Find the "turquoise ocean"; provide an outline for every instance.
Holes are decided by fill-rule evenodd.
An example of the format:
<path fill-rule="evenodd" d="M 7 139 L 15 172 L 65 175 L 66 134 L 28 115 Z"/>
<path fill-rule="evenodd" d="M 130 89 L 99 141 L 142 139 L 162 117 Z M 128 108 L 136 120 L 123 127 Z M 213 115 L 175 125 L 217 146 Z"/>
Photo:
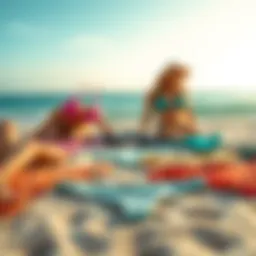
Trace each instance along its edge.
<path fill-rule="evenodd" d="M 220 123 L 224 121 L 230 120 L 229 124 L 231 128 L 245 123 L 249 120 L 255 120 L 256 108 L 256 103 L 255 98 L 250 95 L 234 95 L 226 93 L 216 93 L 202 92 L 200 93 L 196 93 L 191 96 L 191 104 L 199 119 L 213 124 Z M 69 97 L 69 93 L 46 93 L 42 94 L 36 93 L 14 93 L 10 94 L 0 94 L 0 119 L 10 119 L 16 122 L 19 127 L 23 129 L 28 129 L 34 127 L 44 119 L 50 112 L 54 108 L 60 105 L 63 101 Z M 122 92 L 106 92 L 96 96 L 97 101 L 102 107 L 108 119 L 112 122 L 130 122 L 137 123 L 141 114 L 143 99 L 143 95 L 140 93 Z M 94 102 L 95 95 L 90 95 L 79 95 L 84 102 L 89 104 Z"/>

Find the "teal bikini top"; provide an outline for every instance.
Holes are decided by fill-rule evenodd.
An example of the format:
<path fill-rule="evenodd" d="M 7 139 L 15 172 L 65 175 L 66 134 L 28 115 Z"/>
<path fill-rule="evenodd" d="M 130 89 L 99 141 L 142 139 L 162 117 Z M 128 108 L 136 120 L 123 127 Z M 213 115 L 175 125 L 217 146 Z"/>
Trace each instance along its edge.
<path fill-rule="evenodd" d="M 154 105 L 155 109 L 159 112 L 164 112 L 171 109 L 180 109 L 185 108 L 187 107 L 187 103 L 183 96 L 178 96 L 171 100 L 169 100 L 164 97 L 160 97 L 155 100 Z"/>

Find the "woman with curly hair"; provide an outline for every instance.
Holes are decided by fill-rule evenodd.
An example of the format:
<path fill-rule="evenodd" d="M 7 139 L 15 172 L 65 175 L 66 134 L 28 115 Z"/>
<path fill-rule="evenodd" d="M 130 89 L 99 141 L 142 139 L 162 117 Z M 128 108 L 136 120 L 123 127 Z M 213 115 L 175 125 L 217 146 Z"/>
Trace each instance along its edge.
<path fill-rule="evenodd" d="M 186 99 L 186 82 L 190 75 L 190 71 L 188 67 L 184 65 L 176 63 L 174 63 L 167 66 L 157 79 L 155 85 L 146 96 L 146 100 L 144 106 L 144 111 L 141 123 L 141 129 L 143 132 L 150 127 L 148 125 L 152 118 L 156 116 L 158 117 L 157 128 L 157 137 L 165 138 L 185 136 L 196 132 L 196 125 L 192 111 L 192 110 Z"/>

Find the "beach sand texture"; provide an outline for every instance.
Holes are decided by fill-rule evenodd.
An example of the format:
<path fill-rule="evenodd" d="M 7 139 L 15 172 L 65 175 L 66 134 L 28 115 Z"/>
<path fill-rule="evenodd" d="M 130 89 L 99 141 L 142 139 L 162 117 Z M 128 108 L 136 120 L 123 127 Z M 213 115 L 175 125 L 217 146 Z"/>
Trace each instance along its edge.
<path fill-rule="evenodd" d="M 114 225 L 112 228 L 106 226 L 105 235 L 110 237 L 109 248 L 104 251 L 95 253 L 90 253 L 73 241 L 70 234 L 77 231 L 70 223 L 70 216 L 81 208 L 85 211 L 91 207 L 88 203 L 60 198 L 50 195 L 44 197 L 33 203 L 26 211 L 23 216 L 34 216 L 32 222 L 42 222 L 47 231 L 45 236 L 50 236 L 55 242 L 58 250 L 51 255 L 57 256 L 78 256 L 82 255 L 113 256 L 152 256 L 177 255 L 175 254 L 152 254 L 143 253 L 141 248 L 137 248 L 136 242 L 139 231 L 144 225 L 149 226 L 157 221 L 162 233 L 159 243 L 171 248 L 180 256 L 218 256 L 222 255 L 243 256 L 256 256 L 256 245 L 255 241 L 256 233 L 256 203 L 253 201 L 238 199 L 225 201 L 220 195 L 214 202 L 210 193 L 206 192 L 191 196 L 183 196 L 174 202 L 159 208 L 145 223 L 125 225 Z M 255 129 L 255 121 L 248 120 L 245 122 L 227 119 L 208 122 L 206 121 L 201 124 L 202 130 L 207 133 L 212 131 L 221 130 L 228 145 L 237 145 L 245 143 L 247 144 L 256 142 Z M 42 239 L 39 235 L 29 236 L 29 234 L 27 239 L 30 243 L 22 241 L 25 235 L 16 230 L 11 222 L 6 220 L 0 222 L 0 240 L 1 256 L 47 256 L 51 254 L 43 254 L 27 253 Z M 198 238 L 192 234 L 192 229 L 197 227 L 206 228 L 215 230 L 216 229 L 228 236 L 236 235 L 242 246 L 230 246 L 230 250 L 212 249 Z M 188 217 L 182 209 L 194 205 L 213 205 L 216 201 L 221 203 L 219 207 L 224 213 L 222 217 L 216 221 L 210 220 L 205 221 L 200 217 Z M 143 183 L 143 180 L 137 172 L 118 172 L 108 181 L 116 183 Z M 94 220 L 90 225 L 89 229 L 86 222 L 81 232 L 86 234 L 97 231 L 97 215 Z M 120 130 L 135 128 L 135 124 L 119 123 Z M 225 247 L 225 242 L 219 242 L 221 248 Z M 26 225 L 21 216 L 21 226 Z M 44 233 L 39 230 L 36 234 Z M 149 241 L 146 245 L 151 246 Z M 34 238 L 38 236 L 38 240 Z"/>
<path fill-rule="evenodd" d="M 221 197 L 213 197 L 211 193 L 205 191 L 173 199 L 162 204 L 158 204 L 154 212 L 150 214 L 149 218 L 142 222 L 134 224 L 126 224 L 122 223 L 109 225 L 107 215 L 95 206 L 85 202 L 62 198 L 51 195 L 46 196 L 33 203 L 20 218 L 15 220 L 17 222 L 6 221 L 1 223 L 0 230 L 0 235 L 1 255 L 10 256 L 33 255 L 28 253 L 30 248 L 40 243 L 44 244 L 48 237 L 55 241 L 58 254 L 53 254 L 62 256 L 75 255 L 104 255 L 114 256 L 120 255 L 124 256 L 149 255 L 162 255 L 160 254 L 143 254 L 143 248 L 148 247 L 153 249 L 159 245 L 172 249 L 176 254 L 163 254 L 167 255 L 196 256 L 213 256 L 226 255 L 251 256 L 256 255 L 256 246 L 255 242 L 256 232 L 256 227 L 255 202 L 247 200 L 237 199 L 229 199 Z M 95 235 L 99 237 L 107 237 L 109 246 L 102 251 L 91 253 L 71 239 L 76 231 L 80 236 L 87 235 Z M 201 241 L 197 236 L 191 234 L 198 229 L 204 229 L 212 231 L 217 231 L 230 237 L 223 241 L 213 243 L 217 238 L 211 238 L 212 244 L 215 244 L 215 249 Z M 155 228 L 156 235 L 154 239 L 138 243 L 138 233 L 150 227 Z M 82 218 L 80 225 L 75 227 L 73 216 L 82 212 L 89 216 Z M 34 229 L 30 227 L 27 231 L 19 231 L 27 225 L 34 225 Z M 91 211 L 90 209 L 96 209 L 96 213 L 90 216 L 87 213 Z M 45 236 L 39 234 L 46 232 L 39 228 L 43 223 L 43 229 L 47 230 Z M 233 243 L 231 236 L 235 236 L 237 240 Z M 40 255 L 53 255 L 51 254 L 37 254 Z M 30 231 L 33 235 L 29 236 Z"/>

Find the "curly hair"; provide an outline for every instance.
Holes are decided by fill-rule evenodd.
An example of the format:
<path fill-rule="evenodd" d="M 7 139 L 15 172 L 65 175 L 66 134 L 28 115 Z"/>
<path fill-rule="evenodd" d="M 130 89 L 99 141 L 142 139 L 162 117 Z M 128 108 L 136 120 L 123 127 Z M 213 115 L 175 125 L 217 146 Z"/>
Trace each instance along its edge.
<path fill-rule="evenodd" d="M 190 71 L 189 67 L 183 64 L 179 63 L 171 63 L 167 65 L 157 78 L 155 84 L 154 88 L 152 92 L 152 97 L 154 98 L 159 96 L 162 92 L 166 86 L 166 85 L 170 83 L 170 78 L 181 77 L 188 77 L 190 73 Z"/>

